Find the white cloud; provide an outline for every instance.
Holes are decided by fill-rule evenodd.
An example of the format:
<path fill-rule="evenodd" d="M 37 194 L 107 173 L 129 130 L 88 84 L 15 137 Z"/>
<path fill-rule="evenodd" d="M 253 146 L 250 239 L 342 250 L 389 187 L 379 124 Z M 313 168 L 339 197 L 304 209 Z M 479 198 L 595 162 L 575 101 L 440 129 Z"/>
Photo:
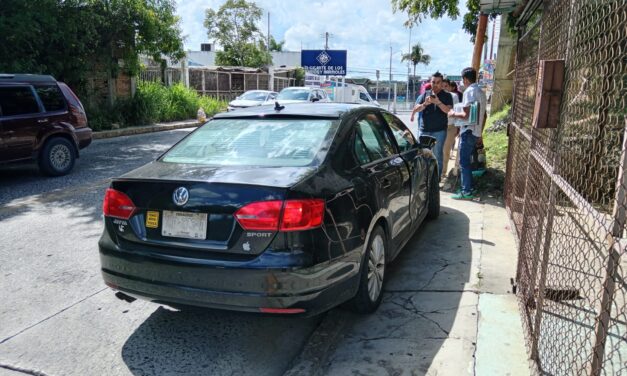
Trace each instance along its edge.
<path fill-rule="evenodd" d="M 286 50 L 319 49 L 324 47 L 324 31 L 332 34 L 329 44 L 330 49 L 348 49 L 348 69 L 351 76 L 375 76 L 371 74 L 359 72 L 371 72 L 375 69 L 381 70 L 382 77 L 388 78 L 390 45 L 392 46 L 392 70 L 397 75 L 406 75 L 407 67 L 405 62 L 401 63 L 401 55 L 408 52 L 409 44 L 409 30 L 402 26 L 407 16 L 400 13 L 393 13 L 389 0 L 337 0 L 315 1 L 294 0 L 290 1 L 278 0 L 257 0 L 256 3 L 265 11 L 260 27 L 267 31 L 267 11 L 271 13 L 271 34 L 278 40 L 286 40 Z M 469 40 L 469 36 L 461 28 L 461 17 L 454 21 L 448 19 L 426 20 L 412 30 L 412 45 L 419 41 L 427 54 L 431 55 L 432 59 L 429 66 L 418 65 L 416 74 L 429 74 L 438 70 L 444 73 L 457 74 L 465 67 L 470 65 L 473 47 Z M 188 35 L 186 42 L 186 49 L 198 50 L 201 43 L 207 41 L 206 30 L 203 25 L 205 8 L 217 9 L 224 0 L 181 0 L 178 5 L 178 13 L 181 17 L 184 34 Z M 463 12 L 464 5 L 460 4 Z"/>

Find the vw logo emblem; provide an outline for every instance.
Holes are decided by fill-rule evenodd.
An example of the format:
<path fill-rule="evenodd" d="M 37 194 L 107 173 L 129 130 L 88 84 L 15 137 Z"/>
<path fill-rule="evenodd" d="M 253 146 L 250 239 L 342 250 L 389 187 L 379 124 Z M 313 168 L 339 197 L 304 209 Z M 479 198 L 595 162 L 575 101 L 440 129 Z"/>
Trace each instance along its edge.
<path fill-rule="evenodd" d="M 173 201 L 176 205 L 181 206 L 185 205 L 188 201 L 189 197 L 189 193 L 187 189 L 184 187 L 180 187 L 176 189 L 175 189 L 172 196 L 173 200 Z"/>

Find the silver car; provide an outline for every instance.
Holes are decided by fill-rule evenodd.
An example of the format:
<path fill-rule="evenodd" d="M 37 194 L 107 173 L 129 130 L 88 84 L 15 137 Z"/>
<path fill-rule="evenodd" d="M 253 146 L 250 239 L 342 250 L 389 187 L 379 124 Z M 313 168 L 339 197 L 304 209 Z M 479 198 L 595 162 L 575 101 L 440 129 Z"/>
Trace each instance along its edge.
<path fill-rule="evenodd" d="M 228 107 L 228 111 L 232 111 L 240 108 L 244 108 L 262 105 L 264 102 L 273 100 L 277 97 L 278 93 L 273 91 L 261 90 L 250 90 L 237 97 L 237 98 L 229 103 Z"/>

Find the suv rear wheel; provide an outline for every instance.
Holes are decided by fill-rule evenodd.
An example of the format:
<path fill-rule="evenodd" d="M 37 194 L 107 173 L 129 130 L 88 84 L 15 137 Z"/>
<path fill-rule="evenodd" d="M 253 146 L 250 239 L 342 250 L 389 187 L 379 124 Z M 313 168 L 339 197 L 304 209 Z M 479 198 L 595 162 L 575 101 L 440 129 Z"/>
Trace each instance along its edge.
<path fill-rule="evenodd" d="M 76 150 L 74 145 L 67 139 L 59 137 L 55 137 L 48 140 L 44 146 L 40 155 L 39 162 L 40 169 L 44 174 L 52 176 L 59 176 L 64 175 L 70 172 L 74 165 L 76 157 Z"/>

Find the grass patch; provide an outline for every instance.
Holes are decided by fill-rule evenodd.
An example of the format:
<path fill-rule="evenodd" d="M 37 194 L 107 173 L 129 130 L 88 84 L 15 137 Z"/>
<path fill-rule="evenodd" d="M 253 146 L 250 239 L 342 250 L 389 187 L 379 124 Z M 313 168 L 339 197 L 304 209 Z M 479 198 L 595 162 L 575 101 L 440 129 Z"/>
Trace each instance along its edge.
<path fill-rule="evenodd" d="M 178 84 L 169 87 L 153 82 L 140 82 L 134 97 L 126 99 L 120 99 L 112 106 L 88 106 L 86 110 L 90 126 L 94 131 L 112 129 L 116 123 L 119 128 L 152 124 L 156 122 L 164 122 L 182 120 L 195 119 L 199 108 L 203 108 L 208 118 L 218 112 L 226 110 L 227 102 L 200 95 L 195 91 Z"/>
<path fill-rule="evenodd" d="M 498 121 L 503 121 L 509 114 L 511 106 L 507 105 L 500 111 L 490 115 L 486 122 L 486 129 L 483 134 L 483 141 L 486 154 L 486 171 L 483 176 L 475 179 L 475 187 L 478 193 L 502 201 L 505 176 L 505 172 L 508 148 L 508 140 L 506 127 L 499 126 Z"/>

